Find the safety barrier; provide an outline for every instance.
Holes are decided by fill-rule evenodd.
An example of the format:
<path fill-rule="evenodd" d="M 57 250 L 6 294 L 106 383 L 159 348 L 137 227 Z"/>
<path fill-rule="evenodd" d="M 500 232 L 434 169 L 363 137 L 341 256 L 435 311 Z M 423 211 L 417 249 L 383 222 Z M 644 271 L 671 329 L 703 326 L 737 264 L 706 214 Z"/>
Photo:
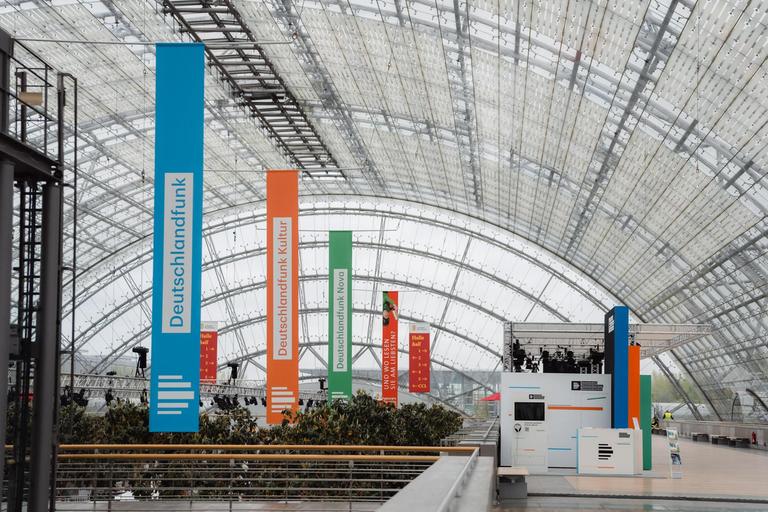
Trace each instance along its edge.
<path fill-rule="evenodd" d="M 59 510 L 112 510 L 113 506 L 126 510 L 160 509 L 169 511 L 214 508 L 231 509 L 245 502 L 279 501 L 385 502 L 440 459 L 441 454 L 464 455 L 471 461 L 478 451 L 471 447 L 304 445 L 158 445 L 87 444 L 59 446 L 56 494 Z"/>

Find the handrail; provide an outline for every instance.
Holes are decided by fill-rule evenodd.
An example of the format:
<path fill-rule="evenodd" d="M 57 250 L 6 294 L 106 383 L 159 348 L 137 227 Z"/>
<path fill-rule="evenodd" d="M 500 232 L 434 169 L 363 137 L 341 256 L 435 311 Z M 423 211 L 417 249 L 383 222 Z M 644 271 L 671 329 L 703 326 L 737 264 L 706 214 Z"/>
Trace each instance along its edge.
<path fill-rule="evenodd" d="M 479 455 L 479 448 L 474 448 L 472 453 L 463 467 L 458 477 L 454 481 L 435 512 L 449 512 L 451 509 L 451 503 L 456 497 L 460 495 L 460 489 L 465 483 L 465 481 L 476 462 Z"/>
<path fill-rule="evenodd" d="M 258 454 L 236 453 L 200 454 L 182 453 L 117 453 L 113 454 L 95 453 L 65 453 L 57 455 L 60 460 L 190 460 L 197 461 L 220 460 L 250 460 L 295 461 L 354 461 L 373 462 L 377 461 L 392 462 L 436 462 L 440 456 L 406 455 L 363 455 L 347 454 L 331 455 L 309 454 Z"/>
<path fill-rule="evenodd" d="M 91 450 L 213 450 L 248 451 L 256 450 L 263 451 L 291 450 L 302 451 L 363 451 L 426 452 L 466 453 L 472 452 L 476 448 L 467 446 L 453 446 L 449 447 L 433 446 L 402 446 L 380 445 L 301 445 L 279 444 L 257 445 L 237 444 L 63 444 L 58 446 L 59 452 Z M 11 449 L 13 445 L 5 445 L 5 449 Z"/>

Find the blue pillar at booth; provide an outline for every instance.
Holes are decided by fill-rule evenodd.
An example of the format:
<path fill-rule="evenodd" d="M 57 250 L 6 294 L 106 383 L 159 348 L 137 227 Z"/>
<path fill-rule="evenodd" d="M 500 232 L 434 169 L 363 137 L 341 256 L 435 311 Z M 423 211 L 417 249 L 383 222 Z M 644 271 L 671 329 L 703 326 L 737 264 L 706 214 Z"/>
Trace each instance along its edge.
<path fill-rule="evenodd" d="M 629 335 L 629 309 L 625 306 L 616 306 L 605 315 L 605 373 L 611 374 L 611 395 L 612 417 L 612 428 L 628 428 L 628 357 Z"/>

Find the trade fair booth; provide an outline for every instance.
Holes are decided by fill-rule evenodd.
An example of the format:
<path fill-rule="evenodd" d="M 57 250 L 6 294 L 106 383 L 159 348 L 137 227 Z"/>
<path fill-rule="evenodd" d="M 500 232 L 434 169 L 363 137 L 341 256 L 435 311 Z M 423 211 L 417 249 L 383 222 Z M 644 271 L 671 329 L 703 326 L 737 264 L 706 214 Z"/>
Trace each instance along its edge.
<path fill-rule="evenodd" d="M 652 469 L 651 440 L 651 376 L 640 374 L 640 359 L 651 357 L 706 334 L 709 327 L 702 325 L 629 324 L 629 308 L 619 305 L 607 313 L 603 324 L 577 324 L 511 323 L 505 324 L 504 363 L 500 391 L 500 468 L 524 468 L 530 474 L 545 474 L 551 472 L 575 472 L 580 475 L 639 475 Z"/>

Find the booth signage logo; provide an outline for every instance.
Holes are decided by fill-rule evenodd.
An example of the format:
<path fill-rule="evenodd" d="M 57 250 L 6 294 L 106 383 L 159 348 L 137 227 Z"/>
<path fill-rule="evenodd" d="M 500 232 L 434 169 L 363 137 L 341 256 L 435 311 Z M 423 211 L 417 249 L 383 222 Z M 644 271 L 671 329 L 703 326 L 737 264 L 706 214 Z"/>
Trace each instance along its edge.
<path fill-rule="evenodd" d="M 600 392 L 604 390 L 604 386 L 596 381 L 571 381 L 571 391 L 596 391 Z"/>
<path fill-rule="evenodd" d="M 336 357 L 334 368 L 337 372 L 347 372 L 347 331 L 348 327 L 347 306 L 347 290 L 348 274 L 347 269 L 338 268 L 333 270 L 333 278 L 334 286 L 333 299 L 335 328 L 333 334 L 335 353 Z"/>
<path fill-rule="evenodd" d="M 275 284 L 273 290 L 273 304 L 275 320 L 273 324 L 273 359 L 280 360 L 292 360 L 292 332 L 293 328 L 292 321 L 292 282 L 292 217 L 274 217 L 273 222 L 273 274 L 275 278 Z"/>
<path fill-rule="evenodd" d="M 528 394 L 529 400 L 544 400 L 545 398 L 543 394 Z"/>
<path fill-rule="evenodd" d="M 164 238 L 163 250 L 162 321 L 162 333 L 190 333 L 191 325 L 191 277 L 193 210 L 193 173 L 165 173 L 164 188 L 163 234 Z"/>

